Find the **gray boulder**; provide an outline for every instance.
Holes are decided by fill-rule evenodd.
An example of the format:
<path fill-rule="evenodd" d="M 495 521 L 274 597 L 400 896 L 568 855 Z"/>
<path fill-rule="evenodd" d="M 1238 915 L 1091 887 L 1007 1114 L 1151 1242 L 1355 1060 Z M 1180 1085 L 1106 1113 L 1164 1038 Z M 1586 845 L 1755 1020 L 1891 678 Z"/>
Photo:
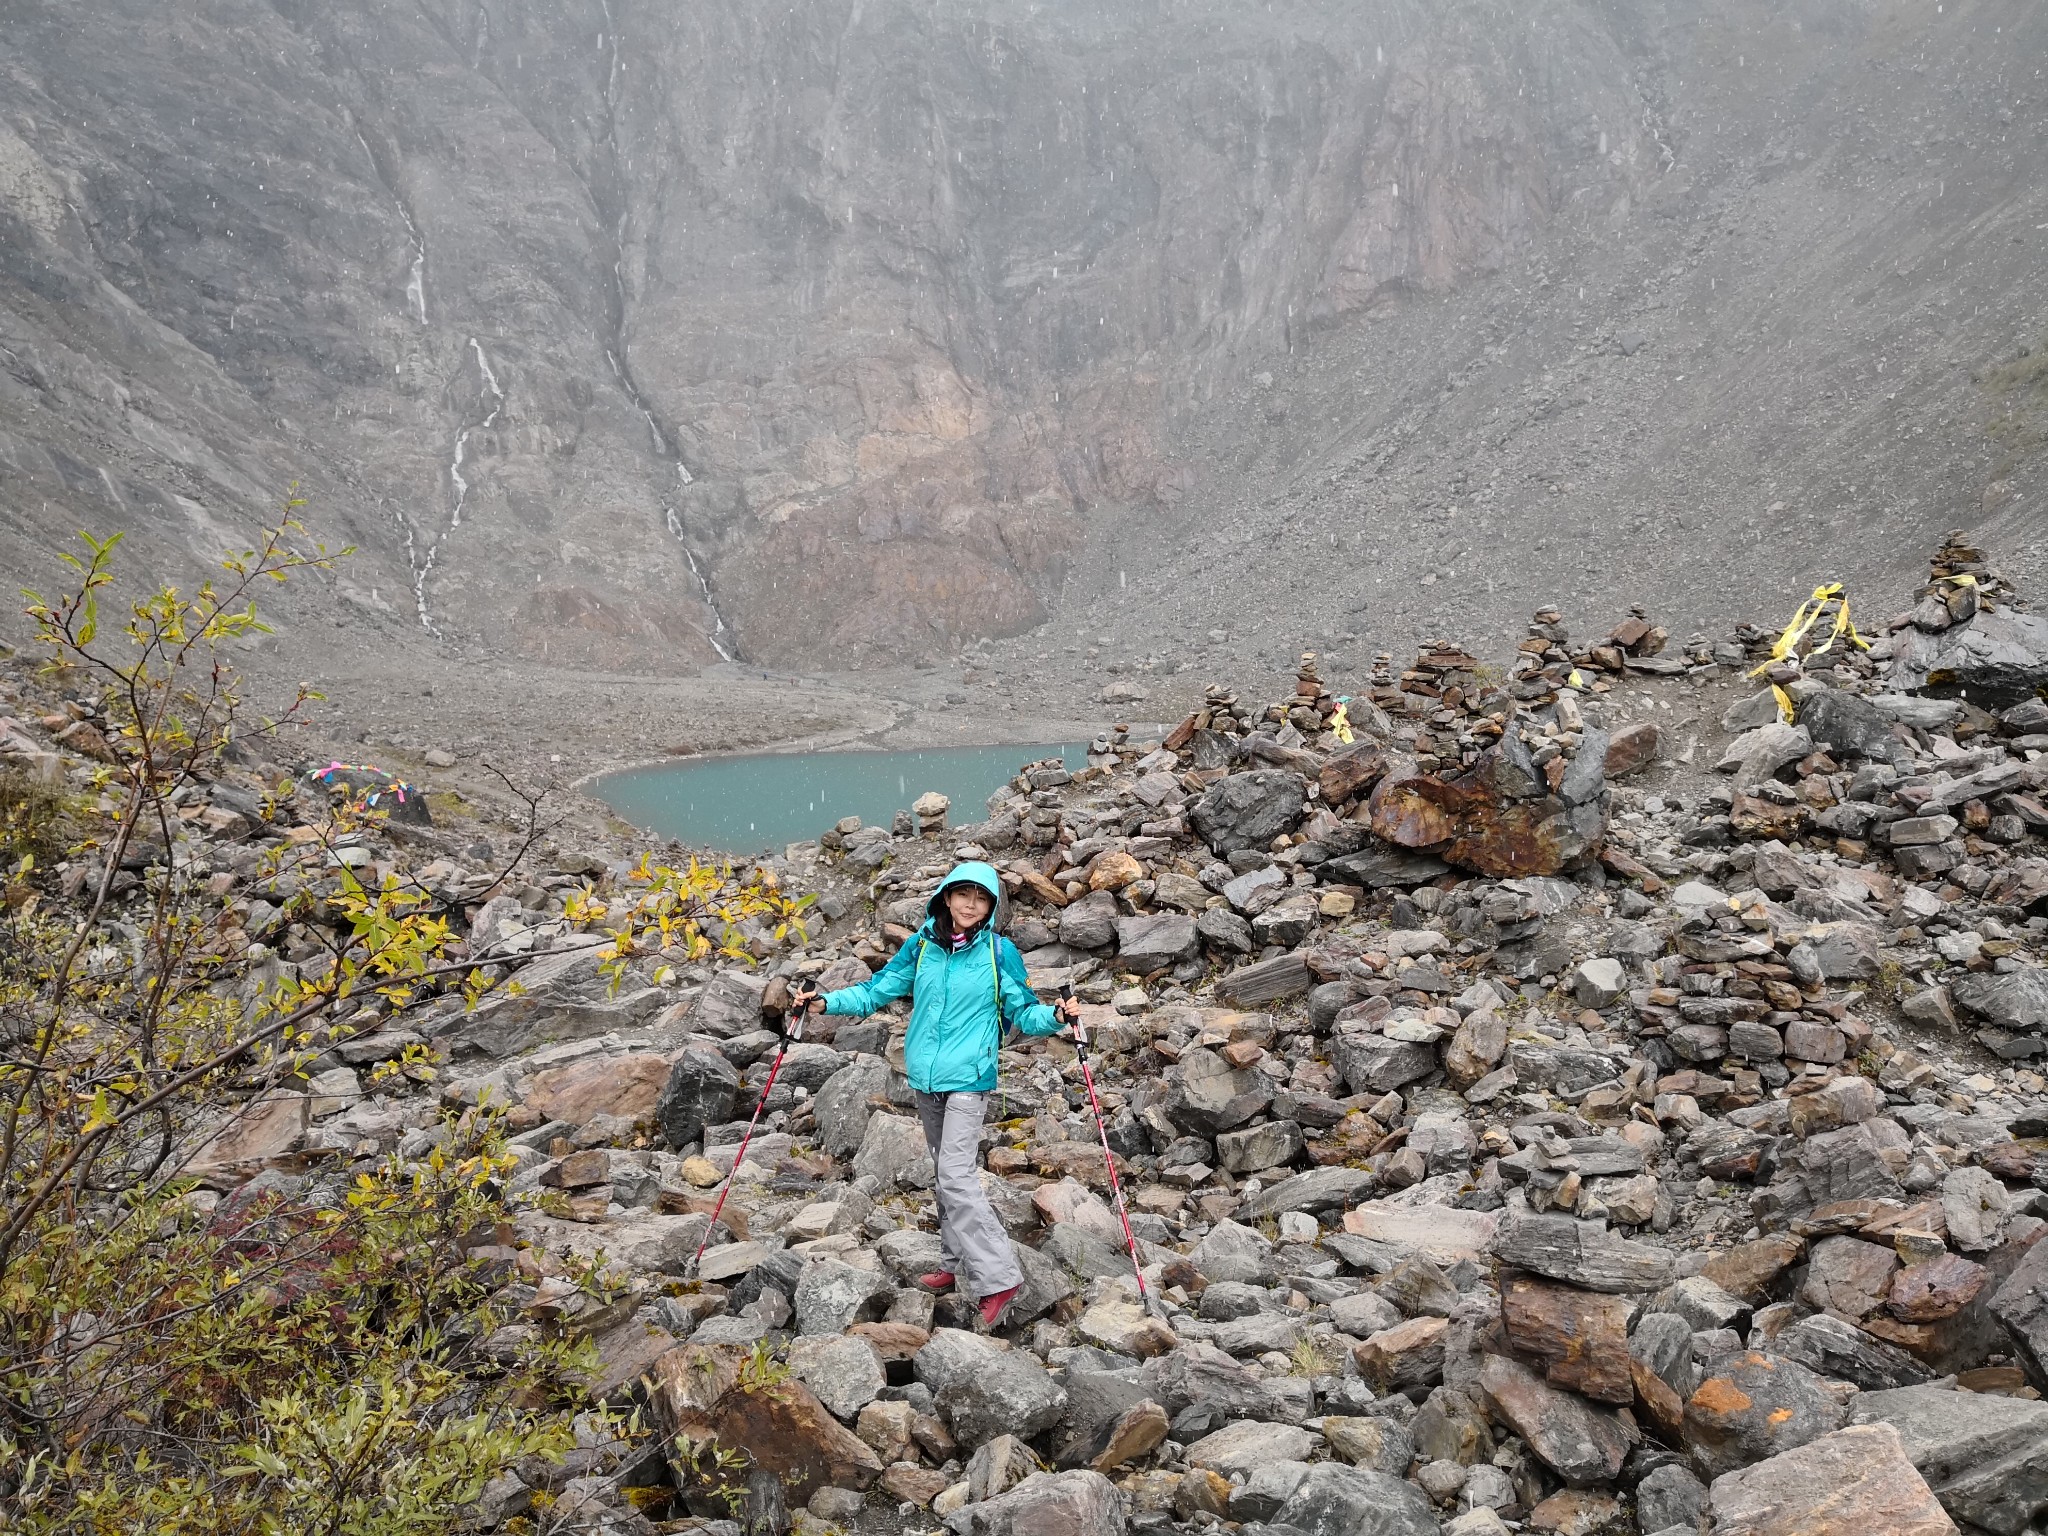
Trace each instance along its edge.
<path fill-rule="evenodd" d="M 1781 1330 L 1772 1342 L 1774 1352 L 1823 1375 L 1850 1382 L 1867 1393 L 1881 1393 L 1886 1389 L 1905 1388 L 1928 1380 L 1932 1373 L 1913 1356 L 1868 1334 L 1838 1317 L 1818 1312 Z"/>
<path fill-rule="evenodd" d="M 2021 969 L 2003 974 L 1968 974 L 1949 984 L 1954 1002 L 1991 1024 L 2006 1029 L 2031 1032 L 2048 1032 L 2048 969 Z"/>
<path fill-rule="evenodd" d="M 1209 1281 L 1256 1282 L 1268 1272 L 1272 1245 L 1261 1234 L 1250 1228 L 1226 1219 L 1217 1223 L 1190 1252 L 1189 1259 Z"/>
<path fill-rule="evenodd" d="M 1290 1527 L 1309 1536 L 1436 1536 L 1441 1528 L 1427 1496 L 1415 1485 L 1384 1473 L 1334 1462 L 1316 1463 L 1274 1517 L 1274 1525 Z"/>
<path fill-rule="evenodd" d="M 1196 927 L 1200 939 L 1211 951 L 1228 956 L 1248 955 L 1254 950 L 1254 938 L 1249 921 L 1224 906 L 1205 910 L 1197 920 Z"/>
<path fill-rule="evenodd" d="M 1242 1524 L 1270 1520 L 1300 1486 L 1311 1468 L 1308 1462 L 1297 1460 L 1266 1461 L 1252 1468 L 1241 1485 L 1233 1489 L 1228 1501 L 1229 1518 Z"/>
<path fill-rule="evenodd" d="M 873 1111 L 872 1100 L 886 1092 L 889 1068 L 884 1057 L 863 1054 L 852 1057 L 831 1076 L 815 1096 L 814 1111 L 820 1148 L 834 1157 L 844 1157 L 860 1147 Z"/>
<path fill-rule="evenodd" d="M 1220 1054 L 1203 1046 L 1185 1051 L 1170 1078 L 1165 1113 L 1175 1126 L 1190 1133 L 1211 1137 L 1247 1122 L 1271 1101 L 1271 1079 L 1251 1069 L 1232 1069 Z"/>
<path fill-rule="evenodd" d="M 1215 1138 L 1219 1164 L 1234 1175 L 1254 1174 L 1291 1163 L 1303 1150 L 1304 1140 L 1300 1124 L 1291 1120 L 1277 1120 L 1221 1133 Z"/>
<path fill-rule="evenodd" d="M 1212 1281 L 1200 1296 L 1197 1308 L 1199 1316 L 1206 1322 L 1225 1322 L 1274 1310 L 1277 1304 L 1271 1291 L 1261 1286 L 1235 1281 Z"/>
<path fill-rule="evenodd" d="M 1105 949 L 1117 940 L 1118 914 L 1114 895 L 1107 890 L 1090 892 L 1061 911 L 1057 927 L 1060 942 L 1072 948 L 1091 950 Z"/>
<path fill-rule="evenodd" d="M 1303 1461 L 1314 1446 L 1316 1437 L 1307 1430 L 1284 1424 L 1243 1420 L 1228 1424 L 1187 1446 L 1183 1456 L 1189 1465 L 1213 1470 L 1224 1476 L 1248 1475 L 1261 1465 L 1284 1460 Z"/>
<path fill-rule="evenodd" d="M 1236 1357 L 1255 1357 L 1274 1352 L 1288 1353 L 1302 1338 L 1303 1326 L 1299 1318 L 1287 1312 L 1265 1312 L 1225 1322 L 1214 1329 L 1212 1341 L 1217 1347 Z"/>
<path fill-rule="evenodd" d="M 832 1258 L 814 1258 L 806 1262 L 798 1278 L 794 1299 L 795 1317 L 800 1335 L 837 1335 L 856 1322 L 878 1320 L 895 1288 L 893 1282 L 878 1271 L 857 1268 Z"/>
<path fill-rule="evenodd" d="M 1809 755 L 1813 749 L 1812 739 L 1805 728 L 1774 722 L 1744 733 L 1732 742 L 1716 765 L 1717 771 L 1733 774 L 1737 787 L 1744 787 L 1772 777 L 1781 769 Z"/>
<path fill-rule="evenodd" d="M 885 1192 L 898 1187 L 929 1188 L 934 1180 L 934 1169 L 921 1126 L 916 1120 L 900 1115 L 875 1113 L 870 1116 L 852 1165 L 855 1177 L 874 1176 Z"/>
<path fill-rule="evenodd" d="M 1330 1049 L 1331 1060 L 1354 1093 L 1388 1093 L 1431 1075 L 1439 1065 L 1436 1045 L 1394 1040 L 1378 1034 L 1347 1035 L 1337 1036 Z"/>
<path fill-rule="evenodd" d="M 1888 759 L 1896 743 L 1892 733 L 1893 719 L 1861 696 L 1834 689 L 1820 689 L 1797 704 L 1796 722 L 1807 730 L 1815 745 L 1840 753 L 1870 758 Z"/>
<path fill-rule="evenodd" d="M 938 1329 L 912 1359 L 914 1373 L 933 1393 L 936 1407 L 959 1442 L 972 1448 L 1003 1432 L 1029 1439 L 1061 1421 L 1068 1399 L 1035 1356 L 1021 1349 L 1005 1348 L 992 1340 L 956 1329 Z"/>
<path fill-rule="evenodd" d="M 2048 692 L 2048 618 L 2004 609 L 1979 611 L 1968 621 L 1934 634 L 1913 630 L 1903 631 L 1889 679 L 1894 687 L 1949 698 L 1964 698 L 1981 708 L 1994 710 L 2015 705 Z"/>
<path fill-rule="evenodd" d="M 787 1359 L 791 1372 L 840 1420 L 852 1420 L 887 1384 L 885 1368 L 874 1346 L 865 1339 L 851 1334 L 828 1337 L 801 1337 L 790 1342 Z"/>
<path fill-rule="evenodd" d="M 1052 1473 L 1036 1473 L 996 1498 L 966 1505 L 945 1517 L 945 1527 L 955 1536 L 1125 1536 L 1129 1510 L 1123 1493 L 1106 1477 L 1095 1471 L 1079 1469 Z"/>
<path fill-rule="evenodd" d="M 1178 1420 L 1196 1410 L 1204 1420 L 1217 1425 L 1246 1418 L 1285 1423 L 1298 1422 L 1303 1412 L 1292 1409 L 1289 1398 L 1262 1377 L 1207 1342 L 1190 1340 L 1179 1348 L 1145 1362 L 1138 1376 L 1148 1395 Z"/>
<path fill-rule="evenodd" d="M 818 1094 L 840 1070 L 844 1059 L 832 1046 L 815 1042 L 802 1041 L 789 1045 L 777 1076 L 777 1086 L 801 1087 L 809 1094 Z"/>
<path fill-rule="evenodd" d="M 1290 1211 L 1313 1213 L 1347 1208 L 1372 1190 L 1377 1180 L 1370 1170 L 1344 1167 L 1329 1167 L 1309 1170 L 1280 1180 L 1247 1201 L 1244 1208 L 1247 1215 L 1256 1217 L 1273 1216 Z"/>
<path fill-rule="evenodd" d="M 1285 770 L 1263 769 L 1224 777 L 1194 802 L 1190 813 L 1193 826 L 1218 856 L 1245 849 L 1265 849 L 1277 835 L 1291 830 L 1305 809 L 1307 783 L 1301 775 Z"/>
<path fill-rule="evenodd" d="M 1115 925 L 1119 968 L 1143 975 L 1167 968 L 1196 955 L 1199 943 L 1196 921 L 1182 914 L 1158 914 L 1123 917 Z"/>
<path fill-rule="evenodd" d="M 1685 1467 L 1674 1463 L 1660 1467 L 1643 1478 L 1636 1491 L 1638 1525 L 1644 1532 L 1659 1532 L 1674 1527 L 1690 1532 L 1696 1531 L 1708 1497 L 1707 1487 Z"/>
<path fill-rule="evenodd" d="M 1692 1354 L 1692 1326 L 1686 1319 L 1674 1313 L 1650 1312 L 1639 1319 L 1628 1341 L 1631 1357 L 1661 1379 L 1682 1400 L 1689 1397 L 1699 1383 L 1699 1371 Z"/>
<path fill-rule="evenodd" d="M 688 1026 L 696 1032 L 723 1039 L 737 1036 L 759 1028 L 761 1024 L 761 1004 L 767 978 L 735 970 L 721 973 L 708 982 L 689 1008 Z"/>
<path fill-rule="evenodd" d="M 2048 1391 L 2048 1241 L 2036 1242 L 1999 1286 L 1988 1303 L 1991 1313 L 2011 1341 L 2014 1353 L 2035 1389 Z"/>
<path fill-rule="evenodd" d="M 656 1104 L 656 1123 L 671 1148 L 680 1148 L 701 1140 L 706 1126 L 724 1123 L 732 1118 L 740 1084 L 740 1072 L 719 1052 L 703 1047 L 689 1047 L 678 1056 Z"/>

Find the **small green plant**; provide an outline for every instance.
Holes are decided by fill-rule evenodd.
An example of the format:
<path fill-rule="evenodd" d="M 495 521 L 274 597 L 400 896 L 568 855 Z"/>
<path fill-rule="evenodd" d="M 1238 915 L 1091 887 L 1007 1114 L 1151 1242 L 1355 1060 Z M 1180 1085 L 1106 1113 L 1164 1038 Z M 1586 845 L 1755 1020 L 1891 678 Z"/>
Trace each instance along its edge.
<path fill-rule="evenodd" d="M 1895 1006 L 1903 1001 L 1906 991 L 1906 972 L 1902 964 L 1895 958 L 1887 958 L 1880 963 L 1877 975 L 1874 979 L 1874 990 Z"/>
<path fill-rule="evenodd" d="M 745 1452 L 723 1446 L 712 1438 L 695 1439 L 678 1433 L 669 1444 L 667 1458 L 678 1490 L 693 1510 L 722 1509 L 728 1517 L 739 1517 L 744 1505 L 750 1460 Z"/>
<path fill-rule="evenodd" d="M 1341 1373 L 1343 1360 L 1332 1342 L 1311 1337 L 1301 1337 L 1290 1350 L 1289 1375 L 1303 1377 L 1314 1377 Z"/>
<path fill-rule="evenodd" d="M 791 1375 L 789 1367 L 776 1359 L 770 1346 L 763 1340 L 755 1344 L 739 1368 L 737 1381 L 740 1388 L 750 1393 L 766 1392 L 788 1381 Z"/>

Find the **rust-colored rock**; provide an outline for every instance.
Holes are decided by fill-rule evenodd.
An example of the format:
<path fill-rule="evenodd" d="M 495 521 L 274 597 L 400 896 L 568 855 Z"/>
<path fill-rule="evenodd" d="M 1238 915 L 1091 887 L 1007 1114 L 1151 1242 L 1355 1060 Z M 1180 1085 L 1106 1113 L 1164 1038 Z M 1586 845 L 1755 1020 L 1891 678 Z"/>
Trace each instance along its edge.
<path fill-rule="evenodd" d="M 1650 722 L 1640 722 L 1617 731 L 1609 742 L 1605 759 L 1605 773 L 1610 778 L 1622 778 L 1642 771 L 1655 761 L 1661 744 L 1661 734 L 1658 726 Z"/>
<path fill-rule="evenodd" d="M 1165 1440 L 1170 1428 L 1170 1421 L 1164 1407 L 1148 1398 L 1127 1410 L 1108 1430 L 1103 1450 L 1088 1463 L 1093 1470 L 1106 1473 L 1149 1454 Z"/>
<path fill-rule="evenodd" d="M 1117 850 L 1109 850 L 1097 856 L 1088 866 L 1087 883 L 1089 891 L 1110 890 L 1121 890 L 1132 883 L 1145 877 L 1145 868 L 1133 855 Z"/>
<path fill-rule="evenodd" d="M 1443 1318 L 1425 1316 L 1414 1318 L 1369 1336 L 1353 1352 L 1361 1373 L 1378 1393 L 1400 1390 L 1409 1386 L 1431 1385 L 1441 1378 L 1444 1353 L 1444 1336 L 1450 1324 Z"/>
<path fill-rule="evenodd" d="M 1948 1254 L 1904 1269 L 1894 1276 L 1884 1305 L 1892 1315 L 1907 1323 L 1935 1322 L 1955 1315 L 1981 1292 L 1988 1278 L 1984 1267 L 1956 1254 Z"/>
<path fill-rule="evenodd" d="M 571 1190 L 583 1189 L 607 1182 L 610 1178 L 610 1154 L 602 1148 L 593 1148 L 584 1151 L 574 1152 L 540 1174 L 538 1182 L 549 1187 Z"/>
<path fill-rule="evenodd" d="M 1955 1536 L 1956 1526 L 1906 1454 L 1899 1432 L 1887 1423 L 1843 1428 L 1749 1467 L 1729 1472 L 1713 1481 L 1709 1500 L 1716 1536 L 1926 1536 Z"/>
<path fill-rule="evenodd" d="M 1337 806 L 1370 788 L 1386 770 L 1386 756 L 1375 743 L 1360 742 L 1327 760 L 1319 773 L 1319 785 L 1322 801 L 1331 806 Z"/>
<path fill-rule="evenodd" d="M 885 1362 L 908 1360 L 929 1341 L 929 1331 L 914 1324 L 901 1322 L 878 1321 L 854 1323 L 847 1331 L 852 1334 L 866 1338 Z"/>
<path fill-rule="evenodd" d="M 591 1057 L 534 1074 L 523 1084 L 523 1099 L 549 1119 L 583 1125 L 601 1113 L 633 1121 L 650 1120 L 671 1071 L 668 1059 L 655 1053 L 633 1053 L 624 1055 Z"/>
<path fill-rule="evenodd" d="M 771 1387 L 752 1391 L 738 1385 L 721 1396 L 708 1414 L 708 1423 L 720 1444 L 748 1451 L 754 1467 L 782 1476 L 792 1501 L 805 1501 L 818 1487 L 827 1485 L 866 1490 L 884 1470 L 873 1449 L 838 1422 L 809 1389 L 792 1379 Z"/>
<path fill-rule="evenodd" d="M 1507 1342 L 1518 1355 L 1540 1367 L 1549 1383 L 1607 1403 L 1628 1404 L 1634 1399 L 1627 1328 L 1630 1305 L 1619 1297 L 1583 1291 L 1521 1273 L 1504 1278 L 1501 1290 L 1503 1324 Z"/>
<path fill-rule="evenodd" d="M 1457 829 L 1466 798 L 1435 776 L 1416 774 L 1397 778 L 1392 776 L 1382 779 L 1370 799 L 1371 827 L 1378 838 L 1409 848 L 1433 847 L 1448 840 Z"/>
<path fill-rule="evenodd" d="M 659 1356 L 648 1373 L 649 1397 L 655 1421 L 665 1434 L 700 1438 L 711 1433 L 710 1412 L 719 1399 L 736 1384 L 744 1352 L 734 1346 L 683 1344 Z"/>
<path fill-rule="evenodd" d="M 1183 1475 L 1173 1501 L 1174 1512 L 1184 1522 L 1199 1512 L 1220 1516 L 1227 1514 L 1231 1488 L 1229 1482 L 1215 1471 L 1205 1468 L 1193 1468 Z"/>
<path fill-rule="evenodd" d="M 884 1493 L 897 1502 L 926 1507 L 950 1485 L 948 1477 L 938 1471 L 920 1467 L 910 1461 L 900 1461 L 887 1466 L 879 1475 L 879 1485 Z"/>
<path fill-rule="evenodd" d="M 1554 873 L 1590 850 L 1598 841 L 1603 816 L 1597 803 L 1580 806 L 1577 815 L 1566 801 L 1530 780 L 1526 761 L 1510 763 L 1504 747 L 1496 744 L 1465 774 L 1449 780 L 1426 774 L 1386 774 L 1369 799 L 1372 832 L 1384 840 L 1403 847 L 1427 849 L 1457 866 L 1501 878 Z"/>
<path fill-rule="evenodd" d="M 1764 1300 L 1782 1275 L 1803 1256 L 1806 1246 L 1804 1239 L 1789 1233 L 1778 1233 L 1737 1245 L 1708 1259 L 1701 1273 L 1730 1294 L 1753 1303 Z"/>
<path fill-rule="evenodd" d="M 1995 1143 L 1981 1150 L 1977 1155 L 1978 1164 L 2000 1179 L 2024 1184 L 2032 1179 L 2038 1160 L 2032 1149 L 2019 1142 Z"/>
<path fill-rule="evenodd" d="M 1730 826 L 1737 836 L 1744 839 L 1791 841 L 1797 838 L 1808 818 L 1807 809 L 1798 805 L 1785 806 L 1753 796 L 1737 794 L 1734 798 L 1730 811 Z"/>
<path fill-rule="evenodd" d="M 1529 1512 L 1528 1529 L 1556 1536 L 1619 1536 L 1633 1528 L 1625 1518 L 1619 1501 L 1611 1495 L 1595 1491 L 1567 1488 L 1541 1501 Z"/>
<path fill-rule="evenodd" d="M 1646 1362 L 1632 1358 L 1630 1362 L 1631 1379 L 1639 1418 L 1646 1422 L 1658 1436 L 1674 1446 L 1682 1443 L 1684 1401 Z"/>

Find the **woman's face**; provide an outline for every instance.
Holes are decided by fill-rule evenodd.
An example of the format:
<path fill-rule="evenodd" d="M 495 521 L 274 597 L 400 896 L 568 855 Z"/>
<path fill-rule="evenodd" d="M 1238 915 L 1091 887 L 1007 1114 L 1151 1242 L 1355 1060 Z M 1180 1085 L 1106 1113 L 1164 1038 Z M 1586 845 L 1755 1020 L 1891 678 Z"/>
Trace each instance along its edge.
<path fill-rule="evenodd" d="M 969 885 L 957 885 L 946 890 L 945 900 L 956 931 L 966 931 L 983 921 L 992 909 L 992 899 L 983 889 Z"/>

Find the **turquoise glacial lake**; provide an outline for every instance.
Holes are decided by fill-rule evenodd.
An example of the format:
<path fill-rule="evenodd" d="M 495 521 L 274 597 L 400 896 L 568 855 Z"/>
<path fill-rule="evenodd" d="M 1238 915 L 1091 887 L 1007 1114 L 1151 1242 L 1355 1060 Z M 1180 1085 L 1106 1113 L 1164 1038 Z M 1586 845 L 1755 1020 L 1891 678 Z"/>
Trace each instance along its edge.
<path fill-rule="evenodd" d="M 719 757 L 637 768 L 603 776 L 588 787 L 627 821 L 688 845 L 736 853 L 777 851 L 790 842 L 815 838 L 848 815 L 885 827 L 897 809 L 908 809 L 924 792 L 936 790 L 953 801 L 949 821 L 956 825 L 984 820 L 986 798 L 1028 762 L 1058 756 L 1073 770 L 1086 763 L 1086 743 L 1055 743 L 901 751 L 840 751 Z"/>

